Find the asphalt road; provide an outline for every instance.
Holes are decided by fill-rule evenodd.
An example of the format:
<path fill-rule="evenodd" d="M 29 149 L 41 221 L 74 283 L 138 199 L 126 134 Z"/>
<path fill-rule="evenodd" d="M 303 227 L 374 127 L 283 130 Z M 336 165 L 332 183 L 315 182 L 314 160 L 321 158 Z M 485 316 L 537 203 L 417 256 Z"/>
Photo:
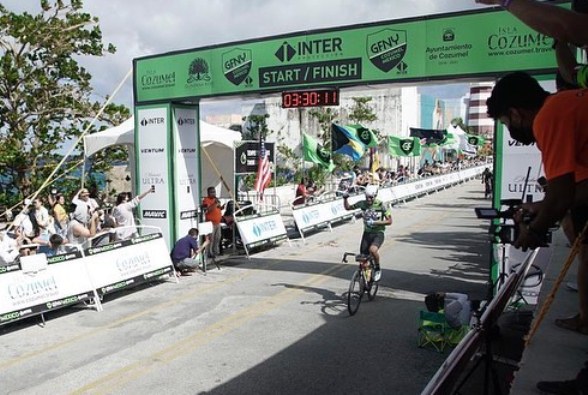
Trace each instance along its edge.
<path fill-rule="evenodd" d="M 425 293 L 437 290 L 469 293 L 472 298 L 485 298 L 488 272 L 487 222 L 476 219 L 473 208 L 487 205 L 479 179 L 392 208 L 394 224 L 388 230 L 382 253 L 383 276 L 377 298 L 372 302 L 363 301 L 358 313 L 351 318 L 347 313 L 345 296 L 355 263 L 341 263 L 342 253 L 358 249 L 362 222 L 350 222 L 306 236 L 306 243 L 296 240 L 253 255 L 249 260 L 242 256 L 224 261 L 221 269 L 181 278 L 179 285 L 171 281 L 154 284 L 110 297 L 103 302 L 104 312 L 78 307 L 49 314 L 44 328 L 34 319 L 0 328 L 0 394 L 9 394 L 243 394 L 419 394 L 447 355 L 416 347 L 418 318 Z"/>

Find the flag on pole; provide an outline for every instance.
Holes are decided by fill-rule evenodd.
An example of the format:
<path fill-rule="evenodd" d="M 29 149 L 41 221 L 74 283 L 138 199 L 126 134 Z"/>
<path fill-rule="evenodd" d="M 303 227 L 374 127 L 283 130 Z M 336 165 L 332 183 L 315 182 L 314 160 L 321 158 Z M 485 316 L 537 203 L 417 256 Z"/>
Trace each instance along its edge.
<path fill-rule="evenodd" d="M 332 151 L 336 153 L 347 155 L 351 157 L 353 161 L 358 161 L 363 155 L 365 151 L 365 145 L 357 138 L 356 129 L 345 126 L 341 126 L 333 123 L 331 130 Z"/>
<path fill-rule="evenodd" d="M 265 149 L 265 145 L 264 140 L 260 137 L 260 145 L 258 163 L 258 169 L 254 186 L 255 190 L 258 194 L 260 200 L 263 200 L 263 193 L 266 187 L 270 184 L 272 175 L 271 170 L 271 164 L 269 158 L 269 152 Z"/>
<path fill-rule="evenodd" d="M 412 156 L 421 156 L 421 139 L 418 137 L 413 137 L 403 138 L 390 135 L 388 138 L 388 143 L 390 155 L 398 157 L 399 156 L 407 157 Z"/>
<path fill-rule="evenodd" d="M 304 159 L 311 162 L 316 163 L 327 169 L 330 173 L 334 169 L 334 165 L 332 161 L 330 153 L 326 150 L 311 136 L 303 132 L 303 149 Z"/>
<path fill-rule="evenodd" d="M 378 142 L 376 134 L 371 130 L 359 124 L 353 125 L 347 125 L 346 128 L 351 128 L 355 130 L 355 134 L 365 147 L 373 148 L 378 146 Z"/>

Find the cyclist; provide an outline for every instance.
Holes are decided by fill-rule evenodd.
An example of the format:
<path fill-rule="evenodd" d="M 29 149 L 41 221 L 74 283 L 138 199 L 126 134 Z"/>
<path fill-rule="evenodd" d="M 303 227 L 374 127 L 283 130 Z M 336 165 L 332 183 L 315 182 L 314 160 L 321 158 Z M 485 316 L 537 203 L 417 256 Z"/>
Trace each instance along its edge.
<path fill-rule="evenodd" d="M 361 209 L 363 213 L 364 225 L 364 230 L 361 241 L 360 248 L 360 253 L 365 255 L 371 254 L 374 260 L 375 266 L 375 271 L 374 280 L 379 281 L 381 277 L 379 249 L 384 241 L 384 237 L 385 227 L 392 224 L 391 209 L 381 201 L 376 198 L 379 188 L 375 185 L 368 185 L 365 190 L 365 200 L 363 200 L 351 205 L 348 201 L 349 193 L 343 193 L 343 202 L 345 210 Z"/>

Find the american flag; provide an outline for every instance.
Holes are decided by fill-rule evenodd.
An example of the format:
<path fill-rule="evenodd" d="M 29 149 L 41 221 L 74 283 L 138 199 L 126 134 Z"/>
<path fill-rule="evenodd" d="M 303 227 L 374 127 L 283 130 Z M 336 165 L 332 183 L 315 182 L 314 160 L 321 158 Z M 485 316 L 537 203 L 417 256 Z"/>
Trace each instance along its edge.
<path fill-rule="evenodd" d="M 266 150 L 264 141 L 261 139 L 260 146 L 258 166 L 258 170 L 256 178 L 254 187 L 259 196 L 260 200 L 263 200 L 263 193 L 265 189 L 269 184 L 271 180 L 271 165 L 269 159 L 269 152 Z"/>

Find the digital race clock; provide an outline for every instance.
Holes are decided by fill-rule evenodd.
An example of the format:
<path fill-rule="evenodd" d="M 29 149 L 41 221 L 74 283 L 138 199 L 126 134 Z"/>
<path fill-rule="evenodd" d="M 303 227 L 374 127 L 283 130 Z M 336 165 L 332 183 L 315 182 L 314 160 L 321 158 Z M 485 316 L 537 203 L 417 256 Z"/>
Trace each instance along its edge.
<path fill-rule="evenodd" d="M 329 106 L 334 106 L 339 105 L 339 89 L 322 89 L 320 90 L 306 90 L 282 92 L 282 108 L 295 108 L 306 107 Z"/>

